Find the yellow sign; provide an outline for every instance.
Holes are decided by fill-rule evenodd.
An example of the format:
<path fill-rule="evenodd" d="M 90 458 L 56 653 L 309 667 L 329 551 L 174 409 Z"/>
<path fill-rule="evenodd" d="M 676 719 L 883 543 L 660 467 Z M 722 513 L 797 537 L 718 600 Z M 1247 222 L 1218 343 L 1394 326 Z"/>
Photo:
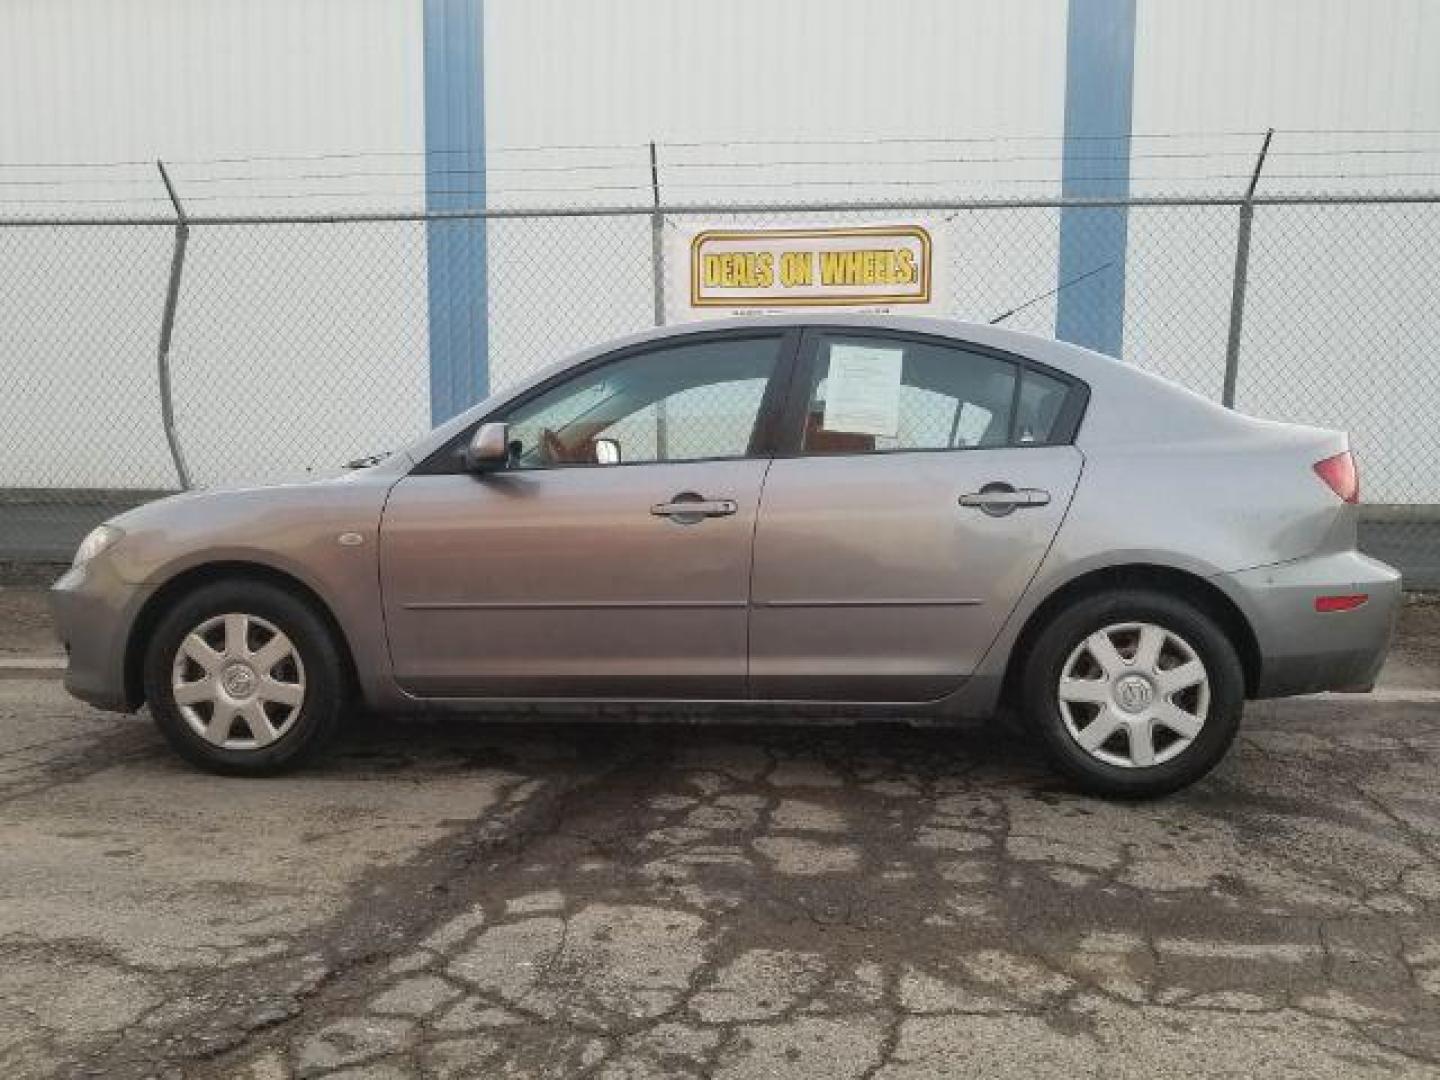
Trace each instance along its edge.
<path fill-rule="evenodd" d="M 689 299 L 693 308 L 883 307 L 900 304 L 930 304 L 932 291 L 932 245 L 929 231 L 917 225 L 878 225 L 854 227 L 750 230 L 710 230 L 697 233 L 690 242 Z"/>

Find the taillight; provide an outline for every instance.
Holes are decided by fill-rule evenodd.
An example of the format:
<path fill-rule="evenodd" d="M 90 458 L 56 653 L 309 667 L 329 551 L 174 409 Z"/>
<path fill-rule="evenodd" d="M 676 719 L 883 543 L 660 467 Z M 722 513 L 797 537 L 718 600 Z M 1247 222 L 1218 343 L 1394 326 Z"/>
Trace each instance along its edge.
<path fill-rule="evenodd" d="M 1346 503 L 1356 503 L 1359 499 L 1360 489 L 1357 465 L 1351 452 L 1348 450 L 1315 463 L 1313 467 L 1317 475 Z"/>

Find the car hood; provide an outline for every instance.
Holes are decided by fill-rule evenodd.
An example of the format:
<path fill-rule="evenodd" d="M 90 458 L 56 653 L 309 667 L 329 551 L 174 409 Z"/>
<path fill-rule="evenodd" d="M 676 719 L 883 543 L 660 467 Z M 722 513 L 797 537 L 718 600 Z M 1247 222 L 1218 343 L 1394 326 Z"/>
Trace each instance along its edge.
<path fill-rule="evenodd" d="M 296 499 L 328 501 L 329 493 L 380 486 L 386 489 L 409 470 L 411 460 L 402 452 L 398 452 L 377 465 L 361 468 L 339 468 L 329 471 L 255 482 L 233 482 L 198 488 L 169 495 L 140 505 L 109 519 L 107 523 L 128 531 L 135 526 L 147 526 L 177 514 L 187 514 L 228 505 L 248 504 L 254 509 L 270 501 L 278 505 L 292 505 Z"/>
<path fill-rule="evenodd" d="M 377 551 L 381 513 L 389 490 L 399 477 L 379 470 L 360 470 L 339 476 L 257 486 L 204 489 L 170 496 L 122 513 L 109 522 L 124 534 L 105 556 L 123 579 L 135 583 L 159 580 L 189 566 L 218 562 L 256 562 L 304 576 L 305 567 L 334 548 L 338 536 L 354 533 L 360 537 L 357 553 Z"/>

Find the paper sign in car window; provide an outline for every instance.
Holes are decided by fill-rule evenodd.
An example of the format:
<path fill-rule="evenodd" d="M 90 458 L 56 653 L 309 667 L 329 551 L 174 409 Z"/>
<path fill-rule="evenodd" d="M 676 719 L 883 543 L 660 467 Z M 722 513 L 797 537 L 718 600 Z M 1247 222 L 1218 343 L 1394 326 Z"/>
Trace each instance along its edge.
<path fill-rule="evenodd" d="M 904 349 L 835 343 L 829 347 L 829 364 L 823 426 L 828 431 L 895 437 L 899 426 L 899 401 Z"/>

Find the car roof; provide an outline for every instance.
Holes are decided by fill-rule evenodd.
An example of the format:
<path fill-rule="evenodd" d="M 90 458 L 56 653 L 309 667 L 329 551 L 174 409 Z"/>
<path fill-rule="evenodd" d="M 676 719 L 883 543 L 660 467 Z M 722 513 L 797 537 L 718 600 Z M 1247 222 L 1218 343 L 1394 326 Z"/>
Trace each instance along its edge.
<path fill-rule="evenodd" d="M 1050 363 L 1082 378 L 1095 364 L 1114 365 L 1114 359 L 1074 345 L 1003 327 L 954 319 L 880 313 L 786 313 L 711 318 L 646 329 L 612 341 L 572 358 L 576 361 L 618 348 L 692 334 L 760 328 L 823 327 L 881 329 L 948 337 L 991 347 Z"/>

